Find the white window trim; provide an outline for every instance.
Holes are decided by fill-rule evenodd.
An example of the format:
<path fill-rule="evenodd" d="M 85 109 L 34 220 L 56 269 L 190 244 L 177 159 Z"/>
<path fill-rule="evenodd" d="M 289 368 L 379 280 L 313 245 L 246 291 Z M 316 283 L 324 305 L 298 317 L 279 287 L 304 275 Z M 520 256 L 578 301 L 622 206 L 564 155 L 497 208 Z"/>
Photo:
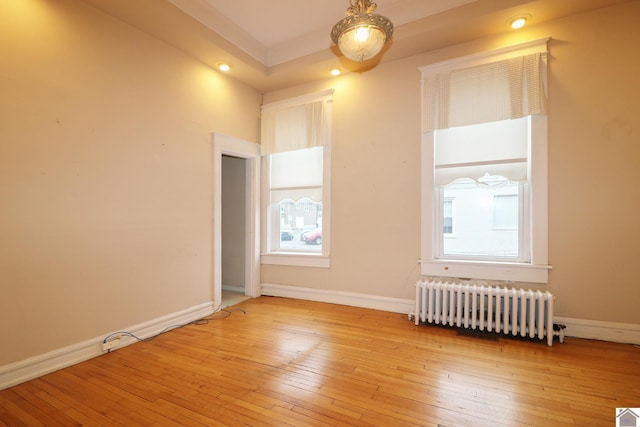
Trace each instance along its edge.
<path fill-rule="evenodd" d="M 433 169 L 434 161 L 434 131 L 422 132 L 421 179 L 421 274 L 425 276 L 436 276 L 536 283 L 548 283 L 548 271 L 552 268 L 548 263 L 548 242 L 547 163 L 548 159 L 547 150 L 547 115 L 531 116 L 531 135 L 536 144 L 528 144 L 531 148 L 529 164 L 536 166 L 529 171 L 530 181 L 530 189 L 529 194 L 531 206 L 529 219 L 531 234 L 531 261 L 527 263 L 436 259 L 435 221 L 433 207 L 438 197 L 435 190 Z M 464 57 L 420 68 L 422 74 L 487 63 L 512 57 L 523 56 L 533 50 L 544 48 L 546 53 L 546 44 L 550 37 L 540 39 L 492 51 Z M 547 87 L 545 75 L 545 88 Z"/>
<path fill-rule="evenodd" d="M 330 268 L 330 257 L 319 254 L 303 253 L 287 253 L 283 252 L 281 253 L 276 253 L 262 254 L 261 259 L 261 263 L 265 265 L 275 265 L 296 266 L 307 267 L 326 268 Z M 323 245 L 325 240 L 323 239 Z"/>
<path fill-rule="evenodd" d="M 323 147 L 323 156 L 322 229 L 322 253 L 304 252 L 294 252 L 280 251 L 274 252 L 270 246 L 271 242 L 269 238 L 270 229 L 268 227 L 271 222 L 271 209 L 269 209 L 269 161 L 264 160 L 262 170 L 262 191 L 261 202 L 263 215 L 261 228 L 262 232 L 261 264 L 268 265 L 279 265 L 324 268 L 330 268 L 331 214 L 331 119 L 331 101 L 329 99 L 328 112 L 325 124 L 328 128 L 327 138 Z M 269 104 L 269 108 L 283 109 L 329 97 L 333 94 L 333 88 L 316 94 L 305 95 Z"/>

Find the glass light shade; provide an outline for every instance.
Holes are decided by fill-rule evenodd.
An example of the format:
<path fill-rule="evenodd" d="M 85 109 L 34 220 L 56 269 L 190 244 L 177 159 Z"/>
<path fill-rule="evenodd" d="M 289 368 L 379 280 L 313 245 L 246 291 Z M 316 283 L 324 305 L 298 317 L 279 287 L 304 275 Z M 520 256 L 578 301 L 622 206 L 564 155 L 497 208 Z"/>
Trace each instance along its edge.
<path fill-rule="evenodd" d="M 337 44 L 342 53 L 348 58 L 355 61 L 365 61 L 374 57 L 381 51 L 388 39 L 392 36 L 393 30 L 393 24 L 386 18 L 377 14 L 365 13 L 359 13 L 361 14 L 349 16 L 338 22 L 333 28 L 331 33 L 331 37 L 334 43 Z"/>
<path fill-rule="evenodd" d="M 381 51 L 386 41 L 386 36 L 384 32 L 375 26 L 363 25 L 349 29 L 341 34 L 338 41 L 338 45 L 342 53 L 349 59 L 357 61 L 365 61 L 374 57 Z"/>

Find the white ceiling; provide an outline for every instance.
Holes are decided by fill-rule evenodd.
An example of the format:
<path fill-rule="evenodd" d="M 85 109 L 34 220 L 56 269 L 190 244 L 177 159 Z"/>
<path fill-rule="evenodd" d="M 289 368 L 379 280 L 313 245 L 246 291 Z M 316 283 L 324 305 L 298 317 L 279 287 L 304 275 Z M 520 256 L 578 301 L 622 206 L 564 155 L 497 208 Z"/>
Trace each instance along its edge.
<path fill-rule="evenodd" d="M 233 43 L 262 63 L 267 66 L 275 66 L 306 55 L 329 49 L 331 45 L 330 31 L 334 24 L 346 16 L 345 12 L 349 4 L 349 0 L 273 0 L 267 1 L 245 0 L 168 0 L 174 5 Z M 377 13 L 390 19 L 396 26 L 404 24 L 473 2 L 478 0 L 377 0 Z"/>
<path fill-rule="evenodd" d="M 390 19 L 394 24 L 394 35 L 381 54 L 365 63 L 349 61 L 332 44 L 329 36 L 332 26 L 345 16 L 350 0 L 83 0 L 87 3 L 181 50 L 212 68 L 219 62 L 229 62 L 233 65 L 229 75 L 264 93 L 327 78 L 329 68 L 338 67 L 348 72 L 362 72 L 384 62 L 511 31 L 507 21 L 516 16 L 525 14 L 530 16 L 528 28 L 570 15 L 633 0 L 377 0 L 377 13 Z"/>

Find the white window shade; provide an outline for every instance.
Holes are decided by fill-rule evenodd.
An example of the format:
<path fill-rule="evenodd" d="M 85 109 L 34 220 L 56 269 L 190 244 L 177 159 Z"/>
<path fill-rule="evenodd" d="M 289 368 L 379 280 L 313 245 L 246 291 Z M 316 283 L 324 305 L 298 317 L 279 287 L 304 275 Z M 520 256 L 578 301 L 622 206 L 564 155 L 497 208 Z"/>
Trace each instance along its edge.
<path fill-rule="evenodd" d="M 296 202 L 303 198 L 308 198 L 316 202 L 322 202 L 323 168 L 323 147 L 283 152 L 271 155 L 270 175 L 271 203 L 278 203 L 286 199 Z"/>
<path fill-rule="evenodd" d="M 544 85 L 544 63 L 546 59 L 546 52 L 536 52 L 525 55 L 459 69 L 454 67 L 436 72 L 423 71 L 424 108 L 423 121 L 423 132 L 494 121 L 518 118 L 536 114 L 546 114 L 546 101 Z"/>
<path fill-rule="evenodd" d="M 508 120 L 446 129 L 438 131 L 435 136 L 435 185 L 440 186 L 447 185 L 460 178 L 469 178 L 477 181 L 486 174 L 502 176 L 513 181 L 527 181 L 528 137 L 529 118 L 525 117 L 514 120 Z"/>

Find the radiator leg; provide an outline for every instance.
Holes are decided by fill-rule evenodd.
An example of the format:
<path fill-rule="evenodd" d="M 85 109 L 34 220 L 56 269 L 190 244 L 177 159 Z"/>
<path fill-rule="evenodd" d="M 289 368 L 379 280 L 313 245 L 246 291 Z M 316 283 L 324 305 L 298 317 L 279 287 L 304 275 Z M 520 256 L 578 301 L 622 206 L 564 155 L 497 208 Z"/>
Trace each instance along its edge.
<path fill-rule="evenodd" d="M 566 329 L 566 325 L 560 324 L 555 324 L 554 322 L 553 327 L 553 334 L 554 336 L 558 336 L 560 344 L 564 342 L 564 330 Z"/>

